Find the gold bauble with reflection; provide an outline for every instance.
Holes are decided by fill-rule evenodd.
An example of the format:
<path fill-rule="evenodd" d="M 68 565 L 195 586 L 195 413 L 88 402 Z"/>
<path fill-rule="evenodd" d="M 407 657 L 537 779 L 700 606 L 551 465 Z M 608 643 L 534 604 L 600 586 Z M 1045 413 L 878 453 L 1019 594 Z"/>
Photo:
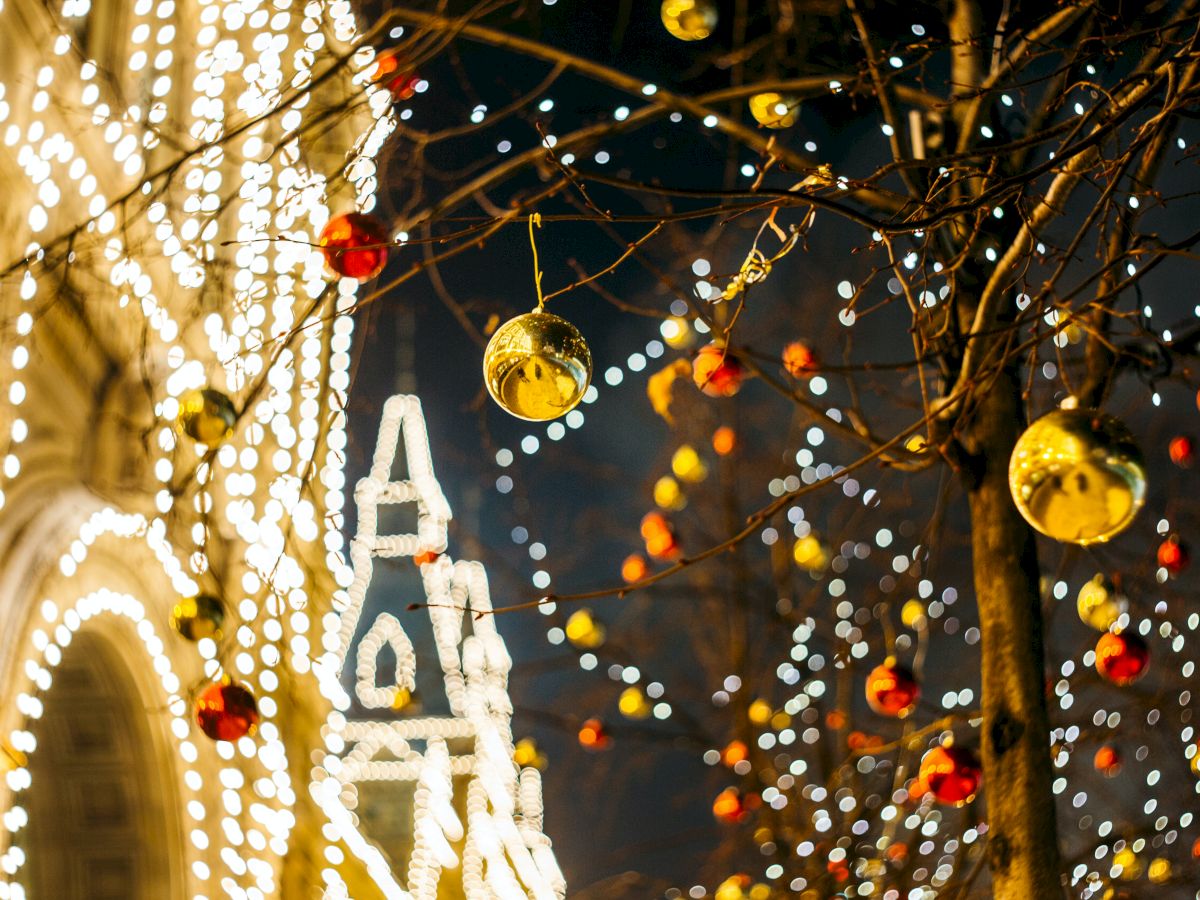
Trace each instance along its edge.
<path fill-rule="evenodd" d="M 1077 600 L 1077 609 L 1080 620 L 1085 624 L 1099 631 L 1106 632 L 1128 608 L 1128 601 L 1116 588 L 1112 581 L 1102 574 L 1097 574 L 1081 588 Z"/>
<path fill-rule="evenodd" d="M 1009 483 L 1014 502 L 1024 518 L 1039 532 L 1060 541 L 1084 545 L 1107 541 L 1129 526 L 1146 499 L 1146 478 L 1143 457 L 1129 429 L 1116 418 L 1093 411 L 1060 408 L 1033 422 L 1017 441 L 1010 460 Z"/>
<path fill-rule="evenodd" d="M 231 398 L 216 390 L 207 388 L 188 391 L 178 399 L 179 409 L 176 420 L 178 429 L 197 442 L 214 446 L 231 437 L 237 422 L 238 415 Z"/>
<path fill-rule="evenodd" d="M 224 606 L 218 598 L 210 595 L 201 594 L 193 597 L 183 598 L 174 606 L 171 617 L 171 626 L 180 635 L 190 641 L 198 641 L 207 637 L 215 641 L 220 639 L 225 617 Z"/>
<path fill-rule="evenodd" d="M 589 348 L 577 329 L 568 321 L 550 313 L 536 310 L 510 319 L 494 333 L 485 350 L 483 368 L 485 383 L 492 398 L 511 415 L 531 421 L 545 421 L 564 415 L 578 404 L 590 383 L 592 372 L 592 361 Z"/>
<path fill-rule="evenodd" d="M 782 129 L 790 127 L 798 120 L 800 101 L 796 98 L 783 95 L 776 92 L 763 92 L 749 97 L 748 105 L 752 116 L 758 124 L 771 129 Z"/>
<path fill-rule="evenodd" d="M 685 41 L 696 41 L 705 39 L 711 35 L 716 26 L 718 18 L 717 4 L 713 0 L 664 0 L 661 7 L 661 19 L 668 32 L 675 38 Z"/>

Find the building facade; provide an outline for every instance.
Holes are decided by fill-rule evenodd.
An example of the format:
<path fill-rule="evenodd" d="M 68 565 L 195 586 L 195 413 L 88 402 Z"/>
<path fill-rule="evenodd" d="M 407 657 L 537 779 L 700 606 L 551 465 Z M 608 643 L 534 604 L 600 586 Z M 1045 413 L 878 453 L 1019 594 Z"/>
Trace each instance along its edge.
<path fill-rule="evenodd" d="M 358 491 L 366 522 L 379 504 L 412 503 L 419 525 L 413 533 L 388 535 L 371 526 L 352 543 L 344 540 L 346 405 L 358 281 L 331 276 L 314 244 L 332 214 L 372 210 L 378 183 L 374 160 L 394 124 L 393 97 L 372 83 L 373 52 L 345 0 L 5 0 L 0 9 L 0 255 L 0 772 L 0 900 L 88 898 L 561 897 L 565 888 L 541 828 L 538 773 L 513 765 L 504 648 L 489 619 L 463 614 L 488 604 L 481 566 L 451 560 L 445 551 L 446 505 L 434 478 L 416 400 L 395 397 L 384 417 L 376 469 Z M 374 557 L 418 554 L 437 647 L 446 714 L 415 716 L 394 702 L 417 662 L 400 620 L 360 616 Z M 194 711 L 201 692 L 217 682 L 244 685 L 257 699 L 258 730 L 236 740 L 212 740 L 199 729 Z M 204 388 L 231 401 L 230 433 L 200 443 L 178 427 L 180 404 Z M 412 823 L 405 838 L 381 849 L 355 811 L 360 798 L 386 786 L 394 791 L 396 816 Z M 197 594 L 217 598 L 225 616 L 218 632 L 190 641 L 171 625 L 176 606 Z M 383 646 L 396 661 L 394 677 L 374 665 Z M 398 447 L 406 462 L 397 476 L 390 461 Z"/>

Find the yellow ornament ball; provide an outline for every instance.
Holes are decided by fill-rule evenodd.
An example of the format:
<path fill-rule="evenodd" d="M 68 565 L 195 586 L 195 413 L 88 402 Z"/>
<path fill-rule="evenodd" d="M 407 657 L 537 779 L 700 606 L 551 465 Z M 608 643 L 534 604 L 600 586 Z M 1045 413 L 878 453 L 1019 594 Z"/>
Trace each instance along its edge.
<path fill-rule="evenodd" d="M 1113 855 L 1113 864 L 1120 867 L 1121 871 L 1119 877 L 1125 880 L 1136 880 L 1142 874 L 1143 865 L 1134 851 L 1128 845 Z"/>
<path fill-rule="evenodd" d="M 514 747 L 514 762 L 521 767 L 531 767 L 544 770 L 547 764 L 547 759 L 539 749 L 534 738 L 526 737 L 517 741 Z"/>
<path fill-rule="evenodd" d="M 685 41 L 696 41 L 705 39 L 711 35 L 717 24 L 718 14 L 716 3 L 712 0 L 664 0 L 661 7 L 661 19 L 668 32 L 675 38 Z"/>
<path fill-rule="evenodd" d="M 201 594 L 194 597 L 183 598 L 174 606 L 171 616 L 171 626 L 176 632 L 189 641 L 197 641 L 206 638 L 216 641 L 220 639 L 225 616 L 224 606 L 218 598 L 210 595 Z"/>
<path fill-rule="evenodd" d="M 1080 620 L 1085 624 L 1099 631 L 1106 632 L 1128 608 L 1128 600 L 1117 591 L 1112 581 L 1102 574 L 1097 574 L 1081 588 L 1077 600 L 1077 609 Z"/>
<path fill-rule="evenodd" d="M 665 510 L 676 511 L 682 510 L 687 505 L 687 500 L 675 478 L 667 474 L 658 479 L 654 485 L 653 494 L 654 501 L 658 507 Z"/>
<path fill-rule="evenodd" d="M 565 629 L 567 639 L 576 647 L 582 649 L 594 649 L 600 647 L 606 639 L 606 630 L 603 624 L 597 621 L 589 609 L 583 608 L 575 611 L 568 619 Z"/>
<path fill-rule="evenodd" d="M 1117 419 L 1095 411 L 1059 409 L 1044 416 L 1030 425 L 1018 440 L 1011 457 L 1009 469 L 1010 490 L 1019 512 L 1036 530 L 1056 540 L 1083 545 L 1107 541 L 1129 526 L 1146 499 L 1146 479 L 1143 457 L 1127 427 Z"/>
<path fill-rule="evenodd" d="M 829 565 L 829 552 L 815 535 L 810 534 L 797 540 L 793 547 L 793 559 L 797 566 L 810 572 L 821 572 Z"/>
<path fill-rule="evenodd" d="M 237 423 L 238 413 L 229 397 L 218 391 L 206 388 L 188 391 L 178 399 L 179 408 L 176 420 L 177 429 L 199 443 L 215 446 L 232 436 Z"/>
<path fill-rule="evenodd" d="M 756 725 L 766 725 L 769 721 L 773 713 L 773 709 L 769 703 L 762 699 L 756 699 L 750 704 L 747 715 L 750 721 Z"/>
<path fill-rule="evenodd" d="M 923 627 L 926 615 L 925 605 L 919 600 L 912 598 L 905 602 L 901 609 L 901 621 L 904 626 L 911 629 L 915 629 Z"/>
<path fill-rule="evenodd" d="M 690 483 L 697 483 L 703 481 L 708 475 L 707 467 L 697 452 L 692 446 L 685 444 L 676 449 L 671 461 L 671 467 L 676 477 L 683 481 Z"/>
<path fill-rule="evenodd" d="M 652 711 L 652 704 L 646 697 L 640 688 L 636 686 L 629 686 L 621 693 L 618 700 L 618 707 L 621 714 L 628 718 L 639 720 L 648 718 Z"/>
<path fill-rule="evenodd" d="M 494 332 L 485 350 L 483 368 L 485 383 L 492 398 L 505 410 L 516 417 L 533 421 L 545 421 L 564 415 L 578 404 L 589 386 L 592 373 L 592 359 L 588 346 L 575 326 L 559 316 L 536 310 L 510 319 Z"/>
<path fill-rule="evenodd" d="M 775 92 L 763 92 L 750 97 L 748 104 L 752 117 L 762 126 L 772 129 L 783 129 L 793 126 L 798 118 L 800 102 L 797 98 L 785 96 Z"/>

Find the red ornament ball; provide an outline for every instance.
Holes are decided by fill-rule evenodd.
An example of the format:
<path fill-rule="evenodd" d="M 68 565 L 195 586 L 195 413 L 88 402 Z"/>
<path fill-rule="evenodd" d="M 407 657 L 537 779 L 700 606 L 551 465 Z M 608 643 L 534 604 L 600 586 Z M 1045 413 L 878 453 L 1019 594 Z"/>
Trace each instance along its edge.
<path fill-rule="evenodd" d="M 1168 449 L 1170 458 L 1174 464 L 1182 468 L 1190 468 L 1194 462 L 1195 450 L 1194 441 L 1189 436 L 1180 435 L 1170 441 Z"/>
<path fill-rule="evenodd" d="M 328 266 L 338 276 L 365 281 L 377 276 L 385 266 L 390 239 L 384 225 L 375 217 L 359 213 L 347 213 L 333 217 L 321 232 L 319 243 Z"/>
<path fill-rule="evenodd" d="M 705 394 L 712 397 L 732 397 L 739 391 L 744 377 L 744 370 L 739 360 L 725 348 L 714 343 L 708 345 L 701 349 L 693 361 L 693 380 L 697 387 Z"/>
<path fill-rule="evenodd" d="M 934 747 L 923 756 L 919 769 L 919 780 L 940 804 L 963 805 L 970 802 L 978 791 L 982 778 L 980 762 L 974 753 L 965 748 L 954 745 Z"/>
<path fill-rule="evenodd" d="M 802 341 L 794 341 L 785 347 L 782 356 L 783 366 L 790 375 L 798 379 L 809 379 L 819 370 L 819 361 L 816 354 L 809 345 Z"/>
<path fill-rule="evenodd" d="M 397 50 L 382 51 L 378 56 L 372 76 L 373 82 L 386 88 L 396 102 L 407 100 L 414 96 L 422 79 Z"/>
<path fill-rule="evenodd" d="M 1114 777 L 1119 771 L 1121 767 L 1121 758 L 1119 752 L 1113 746 L 1105 745 L 1098 749 L 1094 757 L 1094 768 L 1106 777 Z"/>
<path fill-rule="evenodd" d="M 237 683 L 213 683 L 206 687 L 195 701 L 195 716 L 197 723 L 206 736 L 215 741 L 235 741 L 245 736 L 253 734 L 259 722 L 259 714 L 254 696 L 248 689 Z"/>
<path fill-rule="evenodd" d="M 889 661 L 874 668 L 867 678 L 866 685 L 866 699 L 872 710 L 878 714 L 898 718 L 904 718 L 912 711 L 919 696 L 920 690 L 916 679 L 908 669 Z"/>
<path fill-rule="evenodd" d="M 1095 648 L 1096 668 L 1101 676 L 1112 683 L 1121 686 L 1131 684 L 1143 675 L 1149 664 L 1149 649 L 1144 640 L 1134 633 L 1129 632 L 1115 633 L 1110 632 L 1102 635 Z"/>
<path fill-rule="evenodd" d="M 1160 566 L 1166 569 L 1171 576 L 1176 576 L 1182 573 L 1190 564 L 1190 555 L 1186 547 L 1177 536 L 1172 535 L 1165 540 L 1160 545 L 1157 552 L 1157 559 Z"/>
<path fill-rule="evenodd" d="M 605 726 L 599 718 L 590 718 L 583 723 L 578 732 L 578 740 L 581 746 L 589 750 L 597 751 L 606 750 L 611 745 L 612 739 Z"/>

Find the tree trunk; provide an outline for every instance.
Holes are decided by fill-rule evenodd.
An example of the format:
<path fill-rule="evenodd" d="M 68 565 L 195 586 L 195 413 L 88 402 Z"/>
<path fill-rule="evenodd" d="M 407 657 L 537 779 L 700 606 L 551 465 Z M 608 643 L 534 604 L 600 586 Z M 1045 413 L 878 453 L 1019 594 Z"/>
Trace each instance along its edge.
<path fill-rule="evenodd" d="M 986 389 L 979 392 L 979 405 L 970 413 L 964 442 L 975 460 L 968 489 L 971 520 L 974 578 L 982 637 L 982 695 L 983 713 L 982 756 L 988 830 L 987 856 L 996 900 L 1041 900 L 1062 897 L 1046 697 L 1044 650 L 1038 564 L 1033 532 L 1013 506 L 1006 476 L 1011 452 L 1024 424 L 1017 376 L 1006 370 Z"/>

